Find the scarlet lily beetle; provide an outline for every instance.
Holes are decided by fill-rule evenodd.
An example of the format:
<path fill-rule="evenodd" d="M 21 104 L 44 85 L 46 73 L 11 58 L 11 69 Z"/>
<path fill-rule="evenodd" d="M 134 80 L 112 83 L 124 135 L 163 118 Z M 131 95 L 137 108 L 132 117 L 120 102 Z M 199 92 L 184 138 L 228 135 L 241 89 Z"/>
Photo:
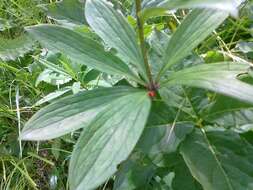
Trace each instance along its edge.
<path fill-rule="evenodd" d="M 153 97 L 152 98 L 156 96 L 156 92 L 154 91 L 148 91 L 148 93 L 149 97 Z"/>

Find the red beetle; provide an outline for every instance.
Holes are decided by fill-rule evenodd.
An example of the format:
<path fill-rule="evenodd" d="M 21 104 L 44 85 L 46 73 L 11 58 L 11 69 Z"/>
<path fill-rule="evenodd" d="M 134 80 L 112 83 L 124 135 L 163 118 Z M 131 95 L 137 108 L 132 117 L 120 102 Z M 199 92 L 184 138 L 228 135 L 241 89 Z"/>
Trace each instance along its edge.
<path fill-rule="evenodd" d="M 151 90 L 152 91 L 148 91 L 148 96 L 152 98 L 156 96 L 156 92 Z"/>

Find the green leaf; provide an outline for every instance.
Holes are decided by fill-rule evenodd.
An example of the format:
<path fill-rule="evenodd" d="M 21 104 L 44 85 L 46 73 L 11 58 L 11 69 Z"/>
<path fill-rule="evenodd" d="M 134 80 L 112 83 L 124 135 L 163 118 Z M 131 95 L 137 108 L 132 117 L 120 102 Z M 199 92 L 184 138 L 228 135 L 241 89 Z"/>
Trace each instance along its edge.
<path fill-rule="evenodd" d="M 0 19 L 0 31 L 4 31 L 13 27 L 14 26 L 13 23 L 12 23 L 8 20 L 1 18 Z"/>
<path fill-rule="evenodd" d="M 239 101 L 235 99 L 220 95 L 217 95 L 213 103 L 213 105 L 208 111 L 208 112 L 203 113 L 203 114 L 202 118 L 210 123 L 219 125 L 225 127 L 235 127 L 239 130 L 247 130 L 251 125 L 253 128 L 253 106 L 249 104 Z"/>
<path fill-rule="evenodd" d="M 141 53 L 140 49 L 137 43 L 137 36 L 135 32 L 124 17 L 120 13 L 113 9 L 112 5 L 104 0 L 87 0 L 85 10 L 86 18 L 89 24 L 92 28 L 104 41 L 107 44 L 111 47 L 116 49 L 119 57 L 126 62 L 130 63 L 138 68 L 144 78 L 146 78 L 144 62 Z"/>
<path fill-rule="evenodd" d="M 87 91 L 66 97 L 47 106 L 43 108 L 34 115 L 25 125 L 22 131 L 20 138 L 23 140 L 46 140 L 58 137 L 71 132 L 80 128 L 84 127 L 100 112 L 104 109 L 106 105 L 116 99 L 126 95 L 130 93 L 136 92 L 136 90 L 128 87 L 116 87 L 114 88 L 104 88 Z"/>
<path fill-rule="evenodd" d="M 253 52 L 253 42 L 249 42 L 241 41 L 242 42 L 238 42 L 236 45 L 236 49 L 237 49 L 241 52 L 246 53 L 244 54 L 248 53 Z"/>
<path fill-rule="evenodd" d="M 166 15 L 168 11 L 168 10 L 177 9 L 198 8 L 205 8 L 228 12 L 232 14 L 232 15 L 237 17 L 238 13 L 237 6 L 243 1 L 231 0 L 157 0 L 155 1 L 147 1 L 142 4 L 142 6 L 144 9 L 141 14 L 141 18 L 145 21 L 150 17 L 155 16 L 159 16 Z"/>
<path fill-rule="evenodd" d="M 65 94 L 71 90 L 71 88 L 66 88 L 68 87 L 61 89 L 60 89 L 48 94 L 48 95 L 45 96 L 34 104 L 34 106 L 38 106 L 43 104 L 47 102 L 49 102 L 56 99 L 57 98 L 58 98 Z"/>
<path fill-rule="evenodd" d="M 69 176 L 70 188 L 72 190 L 85 190 L 94 189 L 104 182 L 117 171 L 117 165 L 119 164 L 127 158 L 135 146 L 144 128 L 150 110 L 151 102 L 145 91 L 140 91 L 125 96 L 116 100 L 111 104 L 93 120 L 89 126 L 85 128 L 75 148 L 71 159 Z"/>
<path fill-rule="evenodd" d="M 171 67 L 172 65 L 177 63 L 190 54 L 193 49 L 195 48 L 209 35 L 226 19 L 228 15 L 226 12 L 216 11 L 204 9 L 205 10 L 193 10 L 180 25 L 176 31 L 172 36 L 167 46 L 165 55 L 163 59 L 163 66 L 157 79 L 158 81 L 164 73 L 165 73 L 167 69 Z"/>
<path fill-rule="evenodd" d="M 49 59 L 48 60 L 44 59 L 38 58 L 37 60 L 44 66 L 51 70 L 60 74 L 65 75 L 71 77 L 71 75 L 67 72 L 65 72 L 67 71 L 55 63 L 50 61 L 48 61 Z"/>
<path fill-rule="evenodd" d="M 154 29 L 148 38 L 149 39 L 147 39 L 150 46 L 148 54 L 149 62 L 151 66 L 151 68 L 154 74 L 152 75 L 156 76 L 160 70 L 163 64 L 162 59 L 165 53 L 165 50 L 170 39 L 170 36 L 164 32 L 160 31 L 159 31 L 156 29 Z"/>
<path fill-rule="evenodd" d="M 72 80 L 70 76 L 69 75 L 61 74 L 50 69 L 45 69 L 44 71 L 40 73 L 36 81 L 35 85 L 36 87 L 43 81 L 50 84 L 57 86 L 65 84 L 71 81 Z"/>
<path fill-rule="evenodd" d="M 91 70 L 88 72 L 87 73 L 83 79 L 82 82 L 86 84 L 93 80 L 96 80 L 100 74 L 100 72 L 95 70 Z"/>
<path fill-rule="evenodd" d="M 166 7 L 170 9 L 181 8 L 205 8 L 216 9 L 221 10 L 228 11 L 235 14 L 237 11 L 237 6 L 240 4 L 241 0 L 237 1 L 239 0 L 169 0 L 162 3 L 161 7 Z"/>
<path fill-rule="evenodd" d="M 252 174 L 253 168 L 252 164 L 253 154 L 253 146 L 239 136 L 237 133 L 229 131 L 214 131 L 205 133 L 204 131 L 197 130 L 189 135 L 181 145 L 180 151 L 186 163 L 192 174 L 199 182 L 205 190 L 251 190 L 253 187 L 253 172 Z"/>
<path fill-rule="evenodd" d="M 14 39 L 10 39 L 0 38 L 0 59 L 2 59 L 4 61 L 9 61 L 13 60 L 13 61 L 20 57 L 22 57 L 33 50 L 34 48 L 34 41 L 25 34 L 22 35 Z"/>
<path fill-rule="evenodd" d="M 224 63 L 204 64 L 187 68 L 177 72 L 171 73 L 164 84 L 167 84 L 167 86 L 174 85 L 183 85 L 211 90 L 222 94 L 228 96 L 234 97 L 235 98 L 246 102 L 253 103 L 253 86 L 237 79 L 237 76 L 246 72 L 250 65 L 240 63 L 226 62 L 222 62 Z"/>
<path fill-rule="evenodd" d="M 179 122 L 174 124 L 170 124 L 164 125 L 149 127 L 147 127 L 144 131 L 136 148 L 139 149 L 146 154 L 150 156 L 150 158 L 154 158 L 158 156 L 158 154 L 165 153 L 169 153 L 176 152 L 179 145 L 184 139 L 187 134 L 191 133 L 193 129 L 193 125 L 191 123 L 183 122 Z"/>
<path fill-rule="evenodd" d="M 147 126 L 150 127 L 156 126 L 167 125 L 171 124 L 174 122 L 179 109 L 176 106 L 176 108 L 170 105 L 171 106 L 166 105 L 164 101 L 159 100 L 157 101 L 153 101 L 149 119 L 148 118 Z M 186 114 L 181 111 L 179 115 L 178 116 L 177 121 L 183 122 L 186 121 L 190 121 L 190 118 Z"/>
<path fill-rule="evenodd" d="M 59 51 L 63 53 L 76 63 L 81 63 L 85 65 L 103 72 L 110 74 L 114 74 L 123 75 L 141 83 L 143 83 L 139 78 L 132 73 L 126 64 L 109 52 L 105 52 L 104 48 L 101 45 L 89 38 L 84 37 L 81 35 L 69 29 L 62 27 L 54 25 L 39 25 L 30 27 L 26 28 L 26 30 L 45 47 L 51 50 L 55 51 Z"/>
<path fill-rule="evenodd" d="M 139 155 L 133 155 L 133 156 L 121 165 L 117 173 L 116 174 L 115 181 L 113 186 L 113 190 L 120 190 L 141 189 L 150 189 L 152 188 L 150 184 L 150 182 L 155 173 L 155 167 L 150 161 L 147 163 L 143 163 L 143 159 L 142 161 L 138 156 Z"/>
<path fill-rule="evenodd" d="M 83 12 L 85 3 L 78 0 L 63 0 L 63 1 L 47 4 L 47 5 L 43 7 L 45 9 L 47 16 L 61 24 L 66 25 L 81 25 L 86 24 L 86 22 L 85 17 Z"/>
<path fill-rule="evenodd" d="M 196 119 L 198 118 L 198 114 L 203 111 L 203 110 L 208 104 L 208 98 L 206 94 L 206 91 L 201 89 L 197 89 L 189 88 L 178 85 L 173 85 L 175 86 L 170 86 L 164 87 L 159 90 L 160 95 L 163 101 L 169 106 L 181 111 L 182 116 L 182 112 L 189 115 L 192 119 Z"/>
<path fill-rule="evenodd" d="M 181 190 L 185 189 L 190 190 L 202 190 L 202 188 L 201 186 L 191 174 L 184 161 L 182 157 L 183 156 L 178 155 L 177 159 L 174 166 L 173 165 L 173 170 L 175 174 L 175 176 L 172 182 L 172 184 L 173 190 Z"/>

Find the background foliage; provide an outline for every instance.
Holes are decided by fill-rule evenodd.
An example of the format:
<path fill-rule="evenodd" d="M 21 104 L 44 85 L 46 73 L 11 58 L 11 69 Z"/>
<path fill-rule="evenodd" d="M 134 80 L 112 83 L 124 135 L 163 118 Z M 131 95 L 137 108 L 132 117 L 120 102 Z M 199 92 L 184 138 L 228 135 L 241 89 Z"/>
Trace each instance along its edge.
<path fill-rule="evenodd" d="M 66 15 L 68 9 L 76 10 L 82 2 L 65 0 L 61 3 L 43 0 L 2 0 L 0 4 L 0 151 L 0 189 L 68 189 L 67 178 L 67 170 L 71 153 L 81 130 L 57 139 L 39 143 L 33 142 L 18 142 L 19 127 L 23 127 L 25 122 L 41 107 L 51 102 L 56 98 L 101 86 L 109 87 L 118 83 L 126 83 L 119 78 L 103 74 L 97 71 L 78 64 L 74 64 L 63 54 L 48 52 L 45 48 L 41 51 L 39 45 L 24 33 L 24 27 L 41 23 L 57 23 L 72 29 L 83 35 L 101 42 L 100 38 L 85 25 L 86 21 L 83 15 L 76 14 Z M 189 146 L 199 147 L 195 144 L 205 144 L 192 152 L 192 157 L 183 157 L 189 162 L 194 163 L 192 170 L 212 170 L 212 165 L 205 168 L 198 168 L 198 160 L 212 159 L 209 151 L 202 155 L 198 153 L 206 150 L 205 140 L 199 134 L 201 130 L 194 134 L 189 135 L 181 146 L 180 153 L 172 151 L 186 135 L 179 130 L 192 132 L 193 124 L 181 122 L 180 118 L 185 113 L 190 113 L 200 127 L 209 123 L 203 123 L 200 118 L 205 117 L 205 121 L 214 122 L 219 126 L 229 129 L 233 127 L 232 132 L 209 132 L 205 135 L 217 148 L 217 152 L 226 150 L 232 146 L 236 147 L 240 143 L 245 149 L 239 151 L 252 155 L 252 146 L 253 109 L 251 105 L 209 92 L 186 88 L 182 89 L 174 87 L 176 89 L 165 89 L 177 93 L 167 97 L 168 103 L 180 107 L 183 101 L 184 105 L 178 118 L 179 122 L 170 140 L 171 147 L 163 149 L 163 135 L 167 129 L 163 125 L 157 128 L 151 127 L 144 132 L 142 139 L 153 137 L 153 142 L 149 144 L 141 143 L 137 144 L 137 151 L 131 155 L 129 160 L 121 165 L 116 179 L 112 178 L 98 189 L 131 189 L 144 187 L 148 190 L 147 181 L 152 185 L 152 189 L 158 189 L 158 183 L 163 185 L 162 189 L 184 189 L 190 186 L 201 189 L 200 184 L 192 178 L 189 171 L 183 161 L 182 155 L 188 155 Z M 252 62 L 253 58 L 253 5 L 251 1 L 247 1 L 241 9 L 239 19 L 229 17 L 210 37 L 200 44 L 183 64 L 190 65 L 194 62 L 203 61 L 207 63 L 223 61 L 236 60 Z M 181 10 L 162 17 L 156 17 L 148 20 L 144 27 L 145 35 L 148 40 L 149 53 L 159 57 L 156 41 L 166 41 L 186 15 L 189 10 Z M 124 15 L 128 16 L 128 21 L 132 26 L 136 27 L 134 8 L 131 1 L 122 0 L 120 1 L 111 1 L 117 9 L 121 10 Z M 237 155 L 240 148 L 234 148 L 235 152 L 229 152 L 229 159 L 223 155 L 219 154 L 221 162 L 230 170 L 230 175 L 236 178 L 237 168 L 233 168 L 235 162 L 239 159 Z M 159 108 L 163 116 L 168 117 L 168 111 L 157 101 L 152 109 Z M 206 103 L 215 105 L 211 108 L 211 115 L 206 114 L 203 108 Z M 199 101 L 198 95 L 207 94 L 206 98 Z M 158 156 L 164 152 L 169 153 L 164 155 L 166 160 Z M 246 167 L 249 161 L 242 158 L 242 161 Z M 158 125 L 153 121 L 149 121 L 150 126 Z M 188 95 L 186 100 L 182 96 L 182 92 Z M 223 136 L 227 139 L 225 143 L 220 140 Z M 245 78 L 244 81 L 252 82 L 251 78 Z M 161 117 L 161 115 L 155 115 L 151 118 Z M 178 162 L 169 163 L 172 159 Z M 182 174 L 175 177 L 175 173 Z M 250 172 L 245 168 L 245 173 Z M 79 13 L 77 10 L 71 13 Z M 240 184 L 236 184 L 240 190 Z"/>

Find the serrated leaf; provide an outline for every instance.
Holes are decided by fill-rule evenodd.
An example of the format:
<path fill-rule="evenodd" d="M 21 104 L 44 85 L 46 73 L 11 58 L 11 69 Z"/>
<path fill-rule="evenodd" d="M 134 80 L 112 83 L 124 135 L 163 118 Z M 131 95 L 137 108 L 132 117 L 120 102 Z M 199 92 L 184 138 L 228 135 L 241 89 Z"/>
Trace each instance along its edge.
<path fill-rule="evenodd" d="M 127 158 L 133 149 L 142 133 L 150 110 L 151 102 L 145 91 L 140 91 L 125 96 L 116 100 L 108 106 L 106 110 L 100 113 L 82 133 L 76 146 L 73 153 L 70 164 L 69 181 L 71 190 L 88 190 L 96 188 L 108 179 L 113 174 L 117 171 L 117 165 Z"/>
<path fill-rule="evenodd" d="M 44 66 L 53 71 L 62 75 L 64 75 L 70 77 L 72 76 L 66 71 L 66 70 L 59 66 L 54 62 L 49 61 L 45 59 L 38 58 L 37 60 Z M 50 58 L 49 59 L 50 61 Z"/>
<path fill-rule="evenodd" d="M 137 43 L 137 37 L 135 32 L 124 17 L 120 13 L 113 9 L 112 5 L 104 0 L 87 0 L 85 10 L 86 18 L 89 24 L 92 28 L 104 41 L 107 44 L 111 47 L 116 49 L 119 57 L 123 60 L 137 67 L 141 73 L 144 78 L 146 78 L 144 62 L 143 61 L 140 49 Z"/>
<path fill-rule="evenodd" d="M 36 80 L 35 86 L 37 87 L 42 81 L 43 81 L 50 84 L 57 86 L 65 84 L 72 80 L 72 79 L 69 75 L 61 74 L 58 73 L 50 69 L 46 69 L 42 72 L 41 72 Z"/>
<path fill-rule="evenodd" d="M 33 50 L 34 46 L 34 41 L 25 34 L 22 35 L 14 39 L 10 39 L 0 38 L 0 59 L 4 61 L 9 61 L 13 60 L 13 61 L 20 57 L 22 57 Z"/>
<path fill-rule="evenodd" d="M 29 34 L 39 41 L 43 46 L 51 50 L 56 51 L 56 50 L 61 52 L 74 62 L 83 64 L 90 67 L 109 74 L 114 74 L 123 75 L 128 77 L 141 83 L 143 83 L 139 78 L 132 73 L 127 65 L 118 58 L 113 55 L 113 54 L 109 52 L 105 52 L 104 48 L 99 44 L 95 41 L 89 38 L 84 37 L 81 35 L 69 29 L 62 27 L 54 25 L 39 25 L 26 28 Z"/>
<path fill-rule="evenodd" d="M 253 158 L 253 146 L 240 137 L 237 133 L 229 131 L 211 131 L 206 133 L 199 130 L 197 130 L 189 135 L 186 139 L 181 145 L 180 151 L 186 163 L 192 174 L 199 182 L 205 190 L 249 190 L 253 188 L 253 172 L 252 174 L 253 168 L 251 162 Z"/>
<path fill-rule="evenodd" d="M 22 131 L 20 138 L 23 140 L 46 140 L 58 137 L 83 127 L 87 125 L 98 113 L 104 109 L 107 104 L 116 99 L 126 95 L 130 93 L 136 92 L 136 90 L 128 87 L 116 87 L 114 88 L 101 88 L 89 91 L 81 92 L 80 93 L 63 98 L 43 108 L 34 115 L 25 125 Z"/>
<path fill-rule="evenodd" d="M 190 54 L 193 49 L 195 48 L 223 22 L 227 18 L 228 14 L 225 12 L 204 9 L 202 10 L 193 10 L 180 25 L 176 31 L 172 36 L 167 46 L 165 55 L 163 58 L 163 65 L 161 69 L 157 80 L 161 78 L 161 77 L 166 71 L 168 69 L 173 65 L 177 63 Z"/>
<path fill-rule="evenodd" d="M 246 72 L 249 67 L 249 65 L 241 63 L 224 62 L 222 63 L 204 64 L 187 68 L 177 72 L 170 74 L 166 82 L 168 86 L 173 85 L 183 85 L 211 90 L 225 95 L 230 96 L 235 98 L 246 102 L 253 103 L 253 86 L 244 82 L 240 81 L 237 76 Z"/>

